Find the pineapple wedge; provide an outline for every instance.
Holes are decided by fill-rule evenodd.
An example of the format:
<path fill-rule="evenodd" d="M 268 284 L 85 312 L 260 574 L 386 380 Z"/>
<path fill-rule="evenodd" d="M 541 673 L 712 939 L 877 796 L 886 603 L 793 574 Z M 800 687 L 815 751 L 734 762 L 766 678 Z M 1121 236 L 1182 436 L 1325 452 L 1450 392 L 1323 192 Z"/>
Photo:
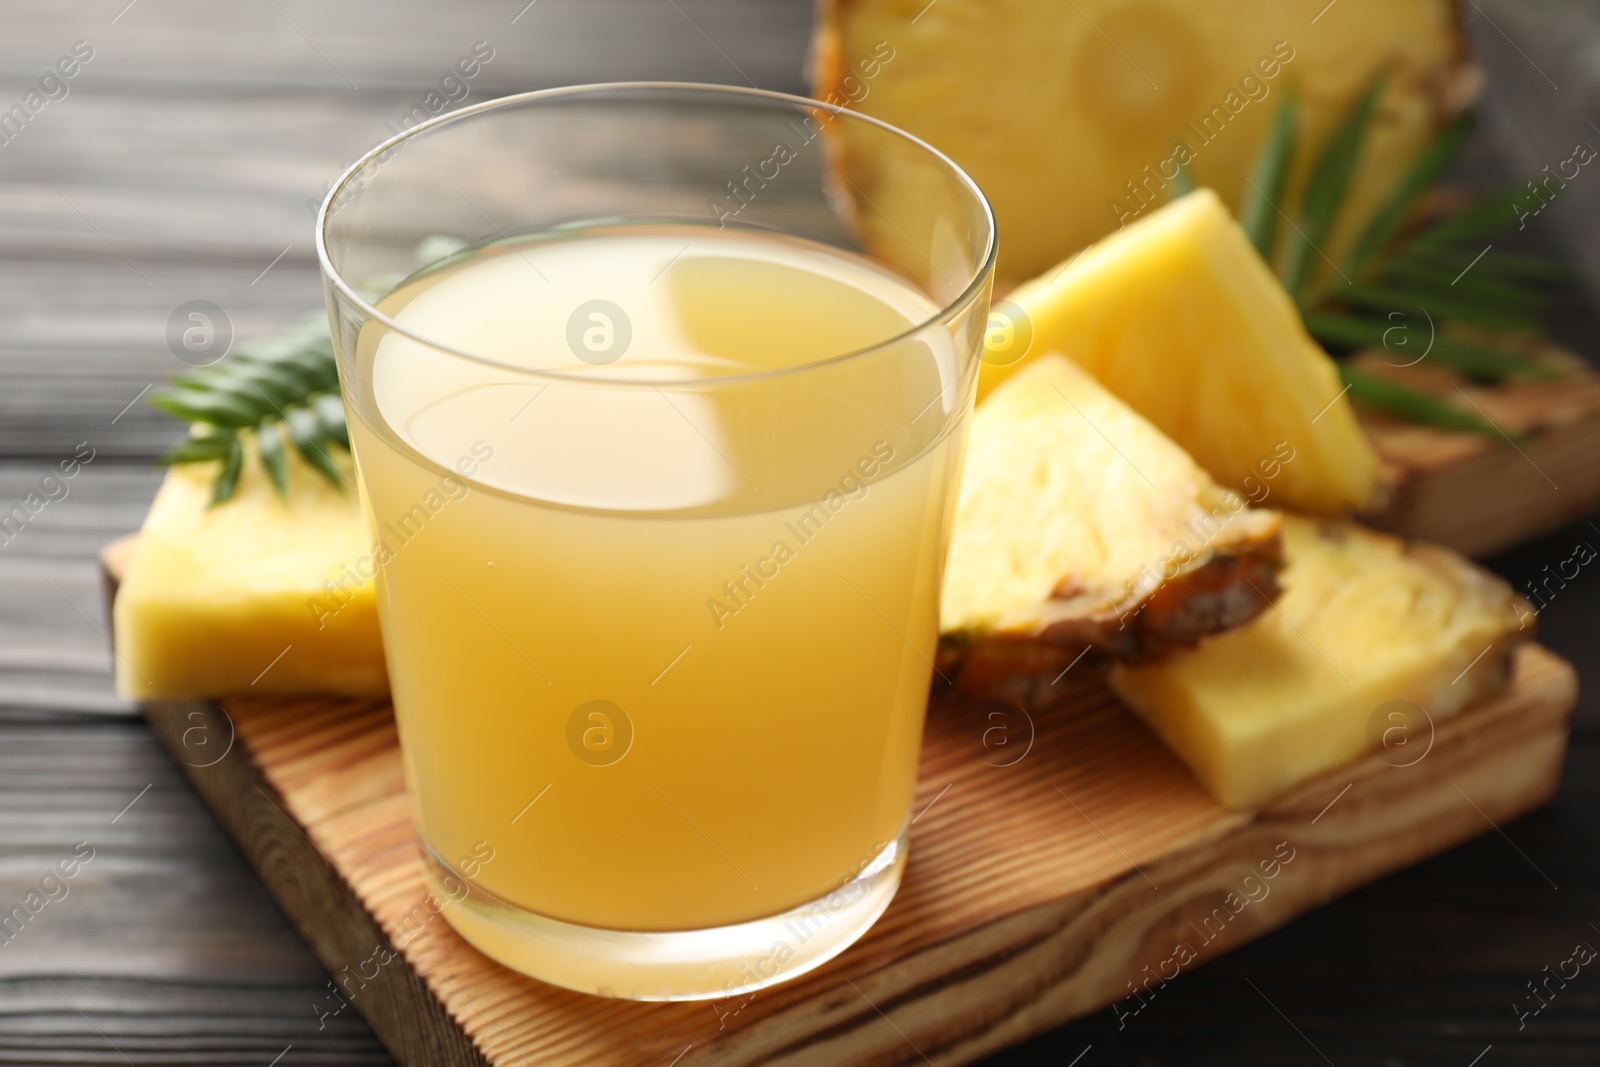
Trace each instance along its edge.
<path fill-rule="evenodd" d="M 1121 699 L 1143 717 L 1222 803 L 1237 808 L 1256 806 L 1303 781 L 1361 756 L 1369 748 L 1371 723 L 1389 701 L 1408 701 L 1438 719 L 1505 685 L 1512 649 L 1532 632 L 1532 609 L 1503 582 L 1443 547 L 1405 543 L 1351 524 L 1324 524 L 1302 517 L 1284 516 L 1285 591 L 1273 608 L 1246 626 L 1152 665 L 1114 666 L 1110 684 Z"/>
<path fill-rule="evenodd" d="M 1089 645 L 1125 658 L 1142 656 L 1238 625 L 1260 614 L 1276 591 L 1275 575 L 1279 565 L 1279 515 L 1249 507 L 1242 498 L 1219 487 L 1179 448 L 1067 359 L 1047 355 L 1034 359 L 975 412 L 945 580 L 941 626 L 945 664 L 960 667 L 962 688 L 985 693 L 1023 680 L 1020 675 L 1067 663 Z"/>
<path fill-rule="evenodd" d="M 1098 244 L 1067 265 L 1018 288 L 994 310 L 1014 328 L 1005 334 L 992 329 L 979 384 L 980 400 L 1035 353 L 1062 352 L 1190 453 L 1215 479 L 1259 502 L 1264 487 L 1281 506 L 1326 515 L 1371 505 L 1380 490 L 1379 461 L 1343 391 L 1335 365 L 1307 333 L 1291 301 L 1217 197 L 1203 188 L 1172 203 Z M 1279 442 L 1287 442 L 1295 457 L 1268 486 L 1261 475 Z"/>
<path fill-rule="evenodd" d="M 136 700 L 199 698 L 229 694 L 314 692 L 374 696 L 388 691 L 372 582 L 357 573 L 371 557 L 371 536 L 358 500 L 350 456 L 340 451 L 332 457 L 346 475 L 347 489 L 338 492 L 289 449 L 289 498 L 279 499 L 252 453 L 243 465 L 234 497 L 217 507 L 208 506 L 218 463 L 189 464 L 171 467 L 146 518 L 114 601 L 118 694 Z"/>
<path fill-rule="evenodd" d="M 998 269 L 1001 280 L 1026 279 L 1168 199 L 1181 164 L 1198 183 L 1227 191 L 1234 208 L 1273 112 L 1290 84 L 1299 87 L 1301 127 L 1293 180 L 1302 181 L 1310 156 L 1374 75 L 1384 69 L 1389 77 L 1351 193 L 1349 220 L 1369 218 L 1429 136 L 1469 100 L 1478 80 L 1467 62 L 1457 0 L 1231 1 L 1211 4 L 1184 0 L 937 0 L 821 0 L 811 59 L 813 96 L 847 104 L 915 134 L 947 153 L 977 181 L 993 204 L 1003 238 Z M 840 161 L 861 196 L 888 214 L 862 213 L 870 227 L 904 215 L 903 200 L 926 194 L 874 169 L 874 161 L 845 152 Z M 1349 226 L 1324 246 L 1336 262 L 1348 238 Z"/>

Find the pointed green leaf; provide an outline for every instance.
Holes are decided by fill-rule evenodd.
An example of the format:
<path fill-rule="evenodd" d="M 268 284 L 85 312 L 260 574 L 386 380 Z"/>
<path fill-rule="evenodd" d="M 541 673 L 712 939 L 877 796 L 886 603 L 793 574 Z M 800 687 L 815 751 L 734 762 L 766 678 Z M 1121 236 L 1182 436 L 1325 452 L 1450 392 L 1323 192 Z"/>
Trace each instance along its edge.
<path fill-rule="evenodd" d="M 1413 422 L 1500 438 L 1500 433 L 1494 426 L 1475 414 L 1464 411 L 1432 395 L 1341 364 L 1340 372 L 1349 389 L 1351 399 Z"/>
<path fill-rule="evenodd" d="M 286 499 L 288 492 L 287 467 L 279 430 L 280 423 L 272 421 L 263 423 L 257 430 L 256 439 L 258 455 L 263 466 L 280 498 Z"/>
<path fill-rule="evenodd" d="M 1372 284 L 1354 285 L 1342 289 L 1340 295 L 1351 304 L 1387 313 L 1393 311 L 1412 313 L 1420 309 L 1435 320 L 1453 320 L 1494 329 L 1532 333 L 1539 326 L 1538 316 L 1518 309 L 1488 305 L 1471 299 L 1444 286 L 1428 286 L 1391 281 L 1381 285 Z"/>
<path fill-rule="evenodd" d="M 323 393 L 312 398 L 311 406 L 326 435 L 348 450 L 350 446 L 347 418 L 342 400 L 337 394 Z"/>
<path fill-rule="evenodd" d="M 224 460 L 216 500 L 228 499 L 237 485 L 238 471 L 229 472 L 227 462 L 232 454 L 231 437 L 244 430 L 254 430 L 262 463 L 280 496 L 288 493 L 288 474 L 284 456 L 281 419 L 295 411 L 287 428 L 296 447 L 325 478 L 340 478 L 329 452 L 334 446 L 348 448 L 348 429 L 338 397 L 338 368 L 326 314 L 317 312 L 298 320 L 273 336 L 241 344 L 227 360 L 177 376 L 169 387 L 154 391 L 148 401 L 159 410 L 190 424 L 219 431 L 193 437 L 170 450 L 161 462 L 176 463 Z"/>
<path fill-rule="evenodd" d="M 1386 82 L 1386 75 L 1380 72 L 1357 99 L 1328 141 L 1312 170 L 1302 197 L 1296 233 L 1290 237 L 1283 275 L 1285 286 L 1292 295 L 1299 297 L 1309 279 L 1312 260 L 1324 256 L 1321 248 L 1333 226 L 1358 165 L 1375 104 Z"/>
<path fill-rule="evenodd" d="M 1389 327 L 1381 321 L 1328 312 L 1307 310 L 1302 316 L 1308 332 L 1323 345 L 1338 350 L 1349 350 L 1384 346 L 1384 334 Z"/>
<path fill-rule="evenodd" d="M 270 381 L 288 393 L 291 401 L 323 388 L 325 375 L 320 369 L 313 370 L 301 365 L 291 353 L 269 361 L 252 358 L 240 360 L 248 365 L 253 378 Z"/>
<path fill-rule="evenodd" d="M 1353 277 L 1387 244 L 1412 212 L 1423 193 L 1437 181 L 1475 124 L 1475 113 L 1465 112 L 1448 125 L 1420 152 L 1396 184 L 1388 199 L 1367 223 L 1356 240 L 1346 261 L 1345 273 Z"/>
<path fill-rule="evenodd" d="M 273 412 L 283 405 L 294 402 L 305 394 L 292 380 L 286 380 L 272 368 L 240 362 L 229 367 L 225 372 L 212 374 L 196 382 L 192 379 L 184 385 L 192 389 L 225 394 L 262 413 Z"/>
<path fill-rule="evenodd" d="M 214 483 L 210 506 L 216 506 L 231 498 L 235 490 L 242 467 L 243 447 L 236 436 L 229 439 L 230 446 L 226 456 L 223 468 Z"/>
<path fill-rule="evenodd" d="M 1528 209 L 1523 205 L 1532 195 L 1524 190 L 1514 189 L 1489 196 L 1458 213 L 1427 228 L 1412 241 L 1411 246 L 1416 249 L 1434 249 L 1453 244 L 1481 242 L 1518 222 L 1521 212 Z M 1530 203 L 1527 207 L 1538 206 Z"/>
<path fill-rule="evenodd" d="M 1413 265 L 1397 266 L 1383 271 L 1375 281 L 1381 285 L 1394 285 L 1417 291 L 1435 293 L 1447 300 L 1460 300 L 1489 306 L 1491 310 L 1538 319 L 1551 303 L 1551 295 L 1547 286 L 1502 281 L 1486 273 L 1479 274 L 1477 266 L 1448 278 L 1443 277 L 1437 272 Z"/>
<path fill-rule="evenodd" d="M 1569 263 L 1540 256 L 1516 254 L 1496 250 L 1492 257 L 1485 258 L 1475 270 L 1487 266 L 1490 272 L 1509 277 L 1525 278 L 1558 283 L 1573 283 L 1581 278 L 1580 272 Z"/>
<path fill-rule="evenodd" d="M 300 455 L 336 488 L 343 490 L 344 477 L 326 451 L 328 445 L 321 425 L 313 412 L 303 407 L 295 407 L 285 411 L 285 420 L 291 439 Z"/>
<path fill-rule="evenodd" d="M 1563 376 L 1563 370 L 1554 364 L 1518 353 L 1462 341 L 1452 337 L 1440 337 L 1436 341 L 1430 356 L 1471 376 L 1489 381 L 1511 378 L 1527 380 L 1554 380 Z"/>
<path fill-rule="evenodd" d="M 1560 370 L 1550 364 L 1518 354 L 1441 336 L 1427 339 L 1413 333 L 1412 324 L 1309 310 L 1303 317 L 1309 332 L 1323 345 L 1340 350 L 1378 349 L 1388 352 L 1392 364 L 1406 366 L 1428 359 L 1477 378 L 1494 381 L 1510 378 L 1546 380 L 1560 376 Z"/>
<path fill-rule="evenodd" d="M 150 403 L 157 408 L 186 422 L 238 428 L 254 425 L 260 419 L 260 411 L 242 402 L 236 397 L 226 393 L 200 391 L 187 388 L 157 390 L 150 395 Z"/>
<path fill-rule="evenodd" d="M 232 431 L 208 435 L 186 438 L 169 448 L 157 461 L 159 465 L 173 465 L 186 463 L 211 461 L 224 458 L 229 454 L 231 443 L 236 439 Z"/>
<path fill-rule="evenodd" d="M 1449 280 L 1460 278 L 1465 270 L 1468 277 L 1486 277 L 1498 283 L 1516 286 L 1549 299 L 1552 295 L 1552 288 L 1577 281 L 1581 275 L 1568 264 L 1543 257 L 1507 252 L 1495 245 L 1485 254 L 1485 247 L 1453 246 L 1419 249 L 1409 244 L 1397 251 L 1382 264 L 1381 273 L 1419 272 Z"/>
<path fill-rule="evenodd" d="M 1266 137 L 1252 166 L 1242 197 L 1239 219 L 1241 225 L 1263 258 L 1270 261 L 1275 240 L 1280 208 L 1283 202 L 1295 146 L 1297 130 L 1297 91 L 1292 85 L 1285 93 L 1274 115 Z"/>
<path fill-rule="evenodd" d="M 287 354 L 280 358 L 279 362 L 299 369 L 311 378 L 313 390 L 330 390 L 338 389 L 337 363 L 330 349 L 325 352 L 319 349 L 308 348 Z"/>

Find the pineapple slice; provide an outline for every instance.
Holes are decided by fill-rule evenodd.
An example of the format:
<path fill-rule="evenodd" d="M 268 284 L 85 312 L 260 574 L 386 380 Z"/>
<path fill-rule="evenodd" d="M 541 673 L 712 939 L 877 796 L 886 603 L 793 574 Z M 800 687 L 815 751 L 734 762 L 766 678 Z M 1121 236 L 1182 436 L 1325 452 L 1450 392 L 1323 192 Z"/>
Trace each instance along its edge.
<path fill-rule="evenodd" d="M 1370 505 L 1379 491 L 1379 461 L 1341 388 L 1336 366 L 1308 335 L 1291 301 L 1217 197 L 1199 189 L 1094 246 L 1064 268 L 1025 284 L 996 306 L 994 326 L 1009 319 L 1010 333 L 994 329 L 979 384 L 980 400 L 1032 353 L 1061 351 L 1186 450 L 1218 481 L 1260 502 L 1263 489 L 1285 507 L 1326 515 Z M 1262 476 L 1280 444 L 1294 456 L 1270 482 Z"/>
<path fill-rule="evenodd" d="M 252 455 L 246 458 L 234 497 L 217 507 L 208 506 L 218 463 L 177 465 L 167 473 L 137 540 L 114 602 L 117 691 L 136 700 L 199 698 L 237 693 L 324 692 L 356 695 L 383 694 L 388 688 L 372 583 L 359 573 L 371 570 L 372 539 L 358 500 L 350 456 L 340 451 L 332 457 L 346 476 L 347 489 L 338 492 L 289 449 L 290 497 L 280 500 Z"/>
<path fill-rule="evenodd" d="M 1390 75 L 1352 191 L 1345 220 L 1368 219 L 1428 137 L 1468 101 L 1476 85 L 1455 0 L 1301 0 L 1238 0 L 1204 4 L 1186 0 L 937 0 L 821 0 L 811 62 L 813 96 L 855 107 L 931 142 L 971 174 L 991 200 L 1003 236 L 998 270 L 1001 280 L 1025 279 L 1149 211 L 1169 197 L 1181 163 L 1198 183 L 1226 191 L 1234 208 L 1281 93 L 1294 84 L 1300 93 L 1301 133 L 1294 173 L 1302 181 L 1309 157 L 1380 68 Z M 869 227 L 903 215 L 901 199 L 925 195 L 872 169 L 875 161 L 845 152 L 840 159 L 861 196 L 888 214 L 863 213 Z M 1324 246 L 1336 262 L 1349 229 Z"/>
<path fill-rule="evenodd" d="M 1284 516 L 1285 591 L 1273 609 L 1246 626 L 1152 665 L 1114 667 L 1110 682 L 1116 693 L 1152 726 L 1221 802 L 1232 807 L 1254 807 L 1299 783 L 1367 752 L 1374 715 L 1385 725 L 1384 704 L 1410 701 L 1432 717 L 1443 717 L 1506 684 L 1512 648 L 1532 633 L 1530 606 L 1498 579 L 1445 548 L 1404 542 L 1351 524 L 1321 524 L 1305 518 Z"/>
<path fill-rule="evenodd" d="M 1139 656 L 1239 625 L 1260 613 L 1276 590 L 1279 546 L 1277 513 L 1250 508 L 1238 494 L 1223 491 L 1183 451 L 1067 359 L 1048 354 L 1032 361 L 979 408 L 974 417 L 945 581 L 941 623 L 945 663 L 960 666 L 962 688 L 985 692 L 1021 679 L 1017 675 L 1062 665 L 1090 645 L 1120 656 Z"/>

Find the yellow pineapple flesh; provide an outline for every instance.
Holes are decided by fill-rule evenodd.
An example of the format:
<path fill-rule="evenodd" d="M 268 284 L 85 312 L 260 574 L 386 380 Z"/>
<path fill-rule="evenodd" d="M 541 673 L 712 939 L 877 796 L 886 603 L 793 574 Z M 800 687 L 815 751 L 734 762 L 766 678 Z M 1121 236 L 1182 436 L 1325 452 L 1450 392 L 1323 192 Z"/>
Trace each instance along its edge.
<path fill-rule="evenodd" d="M 196 698 L 241 693 L 315 692 L 360 695 L 387 693 L 386 675 L 370 571 L 372 540 L 358 500 L 352 462 L 344 451 L 332 457 L 345 475 L 345 489 L 337 491 L 291 451 L 288 500 L 278 498 L 252 453 L 245 459 L 234 497 L 218 506 L 208 506 L 218 463 L 185 464 L 168 470 L 130 556 L 114 604 L 117 692 L 135 700 Z"/>
<path fill-rule="evenodd" d="M 1238 625 L 1260 613 L 1276 590 L 1279 516 L 1250 507 L 1238 494 L 1224 491 L 1178 447 L 1067 359 L 1048 354 L 1032 361 L 983 404 L 974 416 L 944 588 L 941 625 L 946 663 L 959 668 L 964 689 L 988 691 L 1027 671 L 1046 670 L 1091 645 L 1118 656 L 1140 657 Z"/>
<path fill-rule="evenodd" d="M 1038 353 L 1059 352 L 1069 357 L 1191 454 L 1217 480 L 1252 499 L 1325 515 L 1369 506 L 1380 491 L 1378 457 L 1356 419 L 1333 362 L 1308 334 L 1291 300 L 1217 197 L 1203 188 L 1156 211 L 1061 266 L 1021 286 L 996 306 L 978 392 L 981 398 Z M 1263 477 L 1276 451 L 1285 446 L 1293 456 L 1271 479 Z"/>
<path fill-rule="evenodd" d="M 1349 523 L 1326 523 L 1285 515 L 1283 593 L 1272 609 L 1245 626 L 1153 665 L 1114 666 L 1110 684 L 1120 698 L 1144 718 L 1220 801 L 1232 807 L 1253 807 L 1304 781 L 1381 747 L 1408 763 L 1418 758 L 1431 737 L 1427 725 L 1504 686 L 1513 648 L 1532 633 L 1532 609 L 1503 582 L 1445 548 L 1403 542 Z M 1418 753 L 1402 752 L 1387 735 L 1398 728 L 1395 739 L 1416 746 Z"/>
<path fill-rule="evenodd" d="M 921 137 L 945 152 L 977 180 L 994 206 L 1001 234 L 1000 279 L 1026 279 L 1168 199 L 1181 163 L 1198 184 L 1222 190 L 1235 209 L 1273 111 L 1291 84 L 1299 93 L 1301 128 L 1292 184 L 1303 182 L 1308 160 L 1373 76 L 1381 70 L 1389 74 L 1345 216 L 1348 224 L 1324 248 L 1336 261 L 1347 240 L 1349 220 L 1369 218 L 1421 146 L 1469 98 L 1474 85 L 1456 0 L 1237 0 L 1204 4 L 1186 0 L 937 0 L 822 0 L 811 53 L 813 96 L 850 105 Z M 839 159 L 861 196 L 898 219 L 900 198 L 921 195 L 846 150 Z"/>

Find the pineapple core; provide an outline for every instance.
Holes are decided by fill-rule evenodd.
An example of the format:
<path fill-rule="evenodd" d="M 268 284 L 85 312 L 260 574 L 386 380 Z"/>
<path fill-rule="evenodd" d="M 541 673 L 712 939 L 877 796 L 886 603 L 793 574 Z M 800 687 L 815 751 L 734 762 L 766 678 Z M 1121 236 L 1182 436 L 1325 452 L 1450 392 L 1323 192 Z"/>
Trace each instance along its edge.
<path fill-rule="evenodd" d="M 1142 716 L 1221 802 L 1232 807 L 1255 807 L 1299 783 L 1361 756 L 1373 746 L 1373 717 L 1385 728 L 1385 705 L 1420 709 L 1435 720 L 1505 685 L 1512 648 L 1532 633 L 1530 608 L 1506 584 L 1445 548 L 1404 543 L 1352 524 L 1334 524 L 1284 516 L 1285 591 L 1273 608 L 1240 629 L 1207 640 L 1156 665 L 1114 667 L 1111 685 L 1120 698 Z M 1420 749 L 1430 736 L 1415 710 L 1414 740 Z"/>
<path fill-rule="evenodd" d="M 386 694 L 388 688 L 370 571 L 372 540 L 358 500 L 351 458 L 341 451 L 332 456 L 346 476 L 344 491 L 336 490 L 290 450 L 288 500 L 276 495 L 250 449 L 233 498 L 217 506 L 208 506 L 218 463 L 177 465 L 168 472 L 142 528 L 115 601 L 116 681 L 119 694 L 135 700 L 182 699 L 236 694 L 309 692 L 360 695 Z"/>

